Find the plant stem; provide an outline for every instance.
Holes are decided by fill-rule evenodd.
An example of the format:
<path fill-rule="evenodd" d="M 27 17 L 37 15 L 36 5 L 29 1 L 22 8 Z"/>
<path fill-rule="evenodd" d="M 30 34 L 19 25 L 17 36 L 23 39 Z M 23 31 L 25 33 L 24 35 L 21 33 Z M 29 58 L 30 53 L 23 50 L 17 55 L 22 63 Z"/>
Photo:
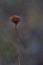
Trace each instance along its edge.
<path fill-rule="evenodd" d="M 18 42 L 18 35 L 17 28 L 17 24 L 15 24 L 15 28 L 16 40 L 16 44 L 18 55 L 18 65 L 20 65 L 20 50 Z"/>

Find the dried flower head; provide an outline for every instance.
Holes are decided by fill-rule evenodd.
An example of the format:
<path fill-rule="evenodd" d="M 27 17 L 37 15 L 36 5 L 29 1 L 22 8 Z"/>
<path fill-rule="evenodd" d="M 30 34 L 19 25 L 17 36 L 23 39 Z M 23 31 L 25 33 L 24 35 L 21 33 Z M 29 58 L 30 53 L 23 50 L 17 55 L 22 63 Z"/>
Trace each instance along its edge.
<path fill-rule="evenodd" d="M 10 20 L 14 21 L 12 22 L 16 24 L 20 21 L 20 16 L 14 15 L 10 17 Z"/>

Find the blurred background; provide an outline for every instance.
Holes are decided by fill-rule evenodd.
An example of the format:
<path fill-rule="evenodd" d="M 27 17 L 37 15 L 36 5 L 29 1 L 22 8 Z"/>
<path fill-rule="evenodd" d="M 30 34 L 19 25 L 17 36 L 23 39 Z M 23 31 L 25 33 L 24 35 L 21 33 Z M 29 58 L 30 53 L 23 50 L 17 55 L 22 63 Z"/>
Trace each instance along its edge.
<path fill-rule="evenodd" d="M 13 15 L 18 15 L 22 17 L 22 19 L 19 23 L 17 29 L 18 27 L 18 43 L 20 48 L 21 54 L 21 65 L 43 65 L 43 0 L 0 0 L 0 65 L 18 65 L 18 58 L 17 60 L 18 56 L 17 49 L 16 49 L 15 34 L 15 25 L 16 24 L 12 23 L 12 21 L 8 18 Z"/>

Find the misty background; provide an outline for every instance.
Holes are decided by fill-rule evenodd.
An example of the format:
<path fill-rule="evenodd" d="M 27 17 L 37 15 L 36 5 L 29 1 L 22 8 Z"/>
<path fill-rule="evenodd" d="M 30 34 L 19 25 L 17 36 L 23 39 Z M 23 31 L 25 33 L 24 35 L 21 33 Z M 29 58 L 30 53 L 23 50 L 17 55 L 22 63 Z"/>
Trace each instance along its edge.
<path fill-rule="evenodd" d="M 16 24 L 12 23 L 12 21 L 8 18 L 13 15 L 17 15 L 21 16 L 22 19 L 19 23 L 17 27 L 18 29 L 18 39 L 19 45 L 21 52 L 21 65 L 43 65 L 43 0 L 0 0 L 0 65 L 18 65 L 18 60 L 17 59 L 18 55 L 16 47 L 15 38 L 15 25 Z"/>

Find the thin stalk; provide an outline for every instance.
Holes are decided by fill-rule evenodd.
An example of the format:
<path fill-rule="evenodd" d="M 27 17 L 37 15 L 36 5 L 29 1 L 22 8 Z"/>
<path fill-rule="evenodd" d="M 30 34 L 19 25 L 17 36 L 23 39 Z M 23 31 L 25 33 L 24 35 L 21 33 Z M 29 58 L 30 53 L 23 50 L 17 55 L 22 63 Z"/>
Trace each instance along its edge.
<path fill-rule="evenodd" d="M 17 24 L 15 24 L 15 28 L 16 40 L 16 44 L 18 55 L 18 65 L 20 65 L 20 50 L 18 42 L 18 35 L 17 28 Z"/>

